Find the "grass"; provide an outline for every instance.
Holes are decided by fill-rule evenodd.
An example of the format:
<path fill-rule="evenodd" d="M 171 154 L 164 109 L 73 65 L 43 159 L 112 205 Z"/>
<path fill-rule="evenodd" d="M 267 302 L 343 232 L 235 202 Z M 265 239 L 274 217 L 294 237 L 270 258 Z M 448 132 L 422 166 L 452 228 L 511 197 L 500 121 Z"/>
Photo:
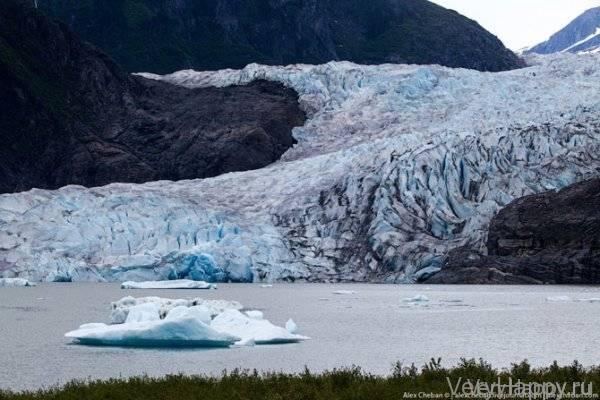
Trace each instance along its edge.
<path fill-rule="evenodd" d="M 456 367 L 443 368 L 440 360 L 433 360 L 420 369 L 414 366 L 407 367 L 397 364 L 389 376 L 371 375 L 356 367 L 315 374 L 307 370 L 300 374 L 290 374 L 276 373 L 262 374 L 255 371 L 241 371 L 225 372 L 221 377 L 193 376 L 178 375 L 161 378 L 140 377 L 127 379 L 116 379 L 105 381 L 75 381 L 62 387 L 22 393 L 0 392 L 0 400 L 32 399 L 47 400 L 115 400 L 119 399 L 136 400 L 199 400 L 226 400 L 249 399 L 306 400 L 310 399 L 327 400 L 343 399 L 354 400 L 419 398 L 419 393 L 446 395 L 451 395 L 449 381 L 454 385 L 459 382 L 465 383 L 467 379 L 495 384 L 500 379 L 503 384 L 508 383 L 509 378 L 516 382 L 556 383 L 565 384 L 566 393 L 571 393 L 574 382 L 584 382 L 592 387 L 595 395 L 600 387 L 600 367 L 585 368 L 576 362 L 569 366 L 560 366 L 556 363 L 544 368 L 534 368 L 526 362 L 513 365 L 510 369 L 498 370 L 482 360 L 462 360 Z"/>

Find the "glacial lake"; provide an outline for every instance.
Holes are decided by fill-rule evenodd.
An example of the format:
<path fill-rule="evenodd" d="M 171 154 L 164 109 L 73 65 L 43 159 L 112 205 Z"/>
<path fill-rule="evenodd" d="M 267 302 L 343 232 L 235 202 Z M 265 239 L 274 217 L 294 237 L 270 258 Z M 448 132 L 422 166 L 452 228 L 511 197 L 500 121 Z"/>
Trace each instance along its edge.
<path fill-rule="evenodd" d="M 455 365 L 461 357 L 482 358 L 501 368 L 526 359 L 536 365 L 546 365 L 555 360 L 567 364 L 576 359 L 586 365 L 600 363 L 600 287 L 540 286 L 429 286 L 306 284 L 277 284 L 268 288 L 252 284 L 221 284 L 217 290 L 121 290 L 117 284 L 66 283 L 62 284 L 44 284 L 34 288 L 0 288 L 0 388 L 17 390 L 47 387 L 73 379 L 122 377 L 145 374 L 156 376 L 175 373 L 198 374 L 215 374 L 238 367 L 268 371 L 299 372 L 306 366 L 314 372 L 355 364 L 372 373 L 389 374 L 396 361 L 421 365 L 433 357 L 441 357 L 444 365 Z M 305 343 L 223 349 L 145 349 L 90 347 L 72 344 L 63 334 L 87 322 L 108 322 L 110 303 L 127 295 L 178 298 L 197 297 L 240 301 L 246 308 L 262 310 L 271 322 L 283 326 L 291 316 L 298 325 L 301 333 L 313 338 Z M 420 294 L 430 298 L 427 303 L 410 303 L 402 300 Z M 338 290 L 355 291 L 351 294 L 333 294 Z M 569 302 L 559 296 L 571 297 Z"/>

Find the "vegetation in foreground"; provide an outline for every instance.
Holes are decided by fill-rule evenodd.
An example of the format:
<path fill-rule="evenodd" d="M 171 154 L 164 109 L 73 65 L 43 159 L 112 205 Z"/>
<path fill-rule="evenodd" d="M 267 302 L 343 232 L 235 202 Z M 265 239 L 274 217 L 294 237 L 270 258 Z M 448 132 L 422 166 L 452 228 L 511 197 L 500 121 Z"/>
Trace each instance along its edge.
<path fill-rule="evenodd" d="M 180 375 L 161 378 L 144 377 L 85 382 L 75 381 L 63 387 L 23 393 L 0 392 L 0 400 L 27 399 L 85 400 L 102 399 L 152 400 L 157 399 L 193 400 L 277 399 L 286 400 L 303 399 L 354 399 L 459 398 L 482 398 L 469 391 L 469 382 L 476 386 L 481 384 L 534 383 L 542 385 L 559 384 L 566 394 L 563 398 L 597 398 L 597 391 L 600 387 L 600 367 L 585 368 L 576 362 L 569 366 L 559 366 L 556 362 L 549 367 L 533 368 L 527 361 L 513 365 L 510 369 L 498 370 L 482 360 L 462 360 L 457 367 L 443 368 L 439 360 L 433 360 L 420 370 L 414 366 L 408 367 L 397 364 L 389 376 L 378 376 L 369 374 L 356 367 L 315 374 L 307 370 L 300 374 L 288 374 L 278 373 L 262 374 L 255 371 L 240 371 L 226 372 L 219 378 Z M 544 398 L 542 393 L 523 393 L 519 396 L 507 396 L 505 391 L 504 398 Z M 550 392 L 545 398 L 560 398 L 560 392 L 554 395 Z M 578 382 L 585 383 L 585 387 L 577 388 Z M 593 397 L 588 390 L 593 388 Z M 575 385 L 575 396 L 571 396 Z M 458 395 L 452 393 L 458 389 Z"/>

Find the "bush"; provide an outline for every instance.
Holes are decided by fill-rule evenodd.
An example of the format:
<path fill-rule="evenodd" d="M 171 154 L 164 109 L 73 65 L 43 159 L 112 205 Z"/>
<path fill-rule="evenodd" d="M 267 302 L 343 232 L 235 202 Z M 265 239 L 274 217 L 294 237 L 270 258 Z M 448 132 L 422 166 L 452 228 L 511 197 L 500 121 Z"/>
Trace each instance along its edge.
<path fill-rule="evenodd" d="M 569 366 L 560 367 L 556 362 L 546 368 L 534 368 L 526 361 L 513 365 L 510 369 L 498 370 L 482 360 L 462 360 L 456 367 L 444 368 L 440 359 L 433 359 L 420 369 L 413 365 L 406 367 L 398 362 L 389 376 L 379 376 L 366 373 L 358 367 L 339 369 L 314 375 L 307 369 L 301 374 L 267 373 L 239 370 L 224 373 L 219 377 L 174 375 L 162 378 L 138 377 L 127 379 L 114 379 L 106 381 L 74 381 L 62 387 L 24 393 L 0 392 L 0 400 L 121 400 L 193 400 L 226 400 L 259 399 L 296 400 L 375 399 L 379 400 L 407 398 L 406 392 L 418 398 L 419 393 L 450 394 L 449 381 L 457 383 L 458 379 L 495 383 L 500 379 L 504 384 L 511 377 L 513 381 L 566 383 L 570 392 L 573 382 L 585 382 L 595 388 L 600 388 L 600 367 L 585 368 L 577 362 Z"/>

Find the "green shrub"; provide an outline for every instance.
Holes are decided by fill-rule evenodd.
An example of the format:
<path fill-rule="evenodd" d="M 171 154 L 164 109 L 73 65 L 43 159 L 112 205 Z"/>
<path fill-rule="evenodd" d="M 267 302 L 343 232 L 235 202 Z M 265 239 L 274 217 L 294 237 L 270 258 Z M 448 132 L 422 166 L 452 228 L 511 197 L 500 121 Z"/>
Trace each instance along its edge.
<path fill-rule="evenodd" d="M 318 374 L 311 373 L 308 369 L 299 374 L 263 373 L 256 371 L 235 370 L 223 373 L 220 377 L 174 375 L 162 378 L 138 377 L 127 379 L 114 379 L 106 381 L 74 381 L 62 387 L 24 393 L 0 392 L 0 400 L 34 399 L 39 400 L 170 400 L 226 400 L 265 399 L 291 400 L 380 399 L 403 399 L 406 392 L 418 396 L 420 392 L 441 394 L 450 393 L 448 380 L 455 382 L 459 379 L 495 383 L 500 379 L 505 383 L 510 378 L 524 382 L 553 382 L 566 383 L 569 391 L 573 382 L 587 382 L 600 389 L 600 367 L 585 368 L 577 362 L 567 366 L 559 366 L 556 362 L 546 368 L 534 368 L 526 361 L 513 365 L 510 369 L 498 370 L 482 360 L 462 360 L 457 366 L 450 368 L 443 367 L 440 359 L 433 359 L 420 369 L 413 365 L 406 367 L 398 363 L 388 377 L 369 374 L 357 367 L 338 369 Z"/>

